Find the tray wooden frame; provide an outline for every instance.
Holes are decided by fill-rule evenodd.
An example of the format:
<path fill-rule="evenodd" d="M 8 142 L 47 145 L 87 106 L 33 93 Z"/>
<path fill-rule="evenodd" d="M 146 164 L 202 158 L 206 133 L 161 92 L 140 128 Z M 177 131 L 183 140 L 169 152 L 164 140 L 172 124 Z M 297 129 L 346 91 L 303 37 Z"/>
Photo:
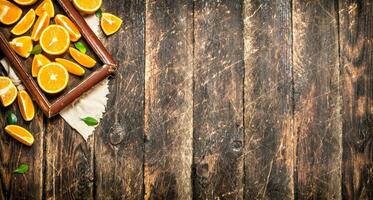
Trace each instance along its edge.
<path fill-rule="evenodd" d="M 13 67 L 15 71 L 34 100 L 40 107 L 44 114 L 49 118 L 56 115 L 63 109 L 69 105 L 75 100 L 95 85 L 110 75 L 112 75 L 117 69 L 117 64 L 102 43 L 88 25 L 80 14 L 75 8 L 69 0 L 56 0 L 65 12 L 68 17 L 76 24 L 87 43 L 91 47 L 103 64 L 103 66 L 93 72 L 75 87 L 71 89 L 68 93 L 62 95 L 52 102 L 48 100 L 44 93 L 39 87 L 31 75 L 26 70 L 17 54 L 13 51 L 4 35 L 0 31 L 0 49 Z"/>

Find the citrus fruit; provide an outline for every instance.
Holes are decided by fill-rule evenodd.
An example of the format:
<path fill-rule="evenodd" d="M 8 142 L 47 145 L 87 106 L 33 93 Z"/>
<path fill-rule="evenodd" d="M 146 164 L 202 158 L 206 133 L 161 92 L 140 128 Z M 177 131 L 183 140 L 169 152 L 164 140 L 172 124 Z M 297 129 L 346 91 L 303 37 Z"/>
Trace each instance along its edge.
<path fill-rule="evenodd" d="M 70 36 L 70 40 L 74 42 L 78 41 L 81 37 L 81 34 L 78 29 L 76 25 L 67 17 L 63 15 L 59 14 L 54 18 L 54 19 L 57 25 L 61 25 L 62 26 L 69 32 Z"/>
<path fill-rule="evenodd" d="M 37 16 L 42 16 L 44 12 L 47 12 L 49 17 L 51 18 L 54 17 L 55 13 L 54 6 L 52 0 L 45 0 L 36 8 L 35 12 Z"/>
<path fill-rule="evenodd" d="M 11 136 L 15 139 L 24 144 L 31 147 L 34 142 L 34 138 L 32 134 L 27 130 L 24 128 L 17 125 L 8 125 L 5 127 L 5 131 Z"/>
<path fill-rule="evenodd" d="M 13 1 L 20 5 L 25 6 L 31 5 L 35 3 L 36 2 L 38 1 L 36 0 L 15 0 Z"/>
<path fill-rule="evenodd" d="M 56 58 L 55 60 L 66 68 L 69 73 L 70 71 L 70 73 L 75 75 L 80 76 L 84 75 L 85 71 L 81 66 L 71 61 L 64 59 L 60 58 Z"/>
<path fill-rule="evenodd" d="M 94 13 L 101 7 L 102 1 L 103 0 L 71 0 L 73 1 L 73 5 L 81 12 L 85 14 L 90 14 Z"/>
<path fill-rule="evenodd" d="M 16 98 L 17 96 L 17 89 L 13 83 L 8 77 L 0 76 L 0 99 L 3 106 L 6 107 L 12 104 Z"/>
<path fill-rule="evenodd" d="M 41 54 L 37 54 L 39 55 L 35 55 L 32 63 L 32 67 L 31 72 L 32 70 L 32 75 L 33 77 L 37 77 L 38 73 L 40 68 L 47 64 L 51 63 L 51 62 L 48 58 Z"/>
<path fill-rule="evenodd" d="M 44 28 L 47 28 L 50 22 L 50 19 L 47 12 L 45 12 L 37 19 L 32 31 L 31 36 L 32 40 L 34 41 L 38 41 L 40 38 L 42 31 L 46 29 Z"/>
<path fill-rule="evenodd" d="M 0 0 L 0 22 L 6 25 L 10 25 L 18 21 L 20 18 L 22 14 L 22 10 L 18 7 L 12 3 L 8 1 L 4 0 Z"/>
<path fill-rule="evenodd" d="M 42 46 L 43 51 L 51 55 L 60 55 L 64 53 L 69 48 L 70 42 L 70 37 L 68 32 L 63 26 L 57 25 L 50 25 L 43 31 L 40 37 L 40 41 L 39 41 L 41 48 Z"/>
<path fill-rule="evenodd" d="M 70 46 L 69 51 L 70 55 L 80 64 L 85 67 L 90 68 L 94 67 L 96 63 L 96 61 L 94 59 L 87 55 L 82 53 L 79 51 L 71 47 Z"/>
<path fill-rule="evenodd" d="M 121 25 L 123 21 L 118 17 L 112 14 L 108 13 L 103 13 L 102 16 L 100 24 L 103 31 L 106 35 L 111 35 L 118 31 L 121 26 Z"/>
<path fill-rule="evenodd" d="M 15 52 L 22 57 L 27 58 L 30 56 L 30 52 L 32 51 L 33 47 L 33 43 L 31 39 L 31 37 L 27 36 L 22 36 L 20 37 L 14 38 L 10 43 L 10 45 Z"/>
<path fill-rule="evenodd" d="M 25 15 L 14 27 L 11 31 L 11 33 L 18 36 L 19 35 L 21 35 L 25 33 L 31 28 L 34 23 L 35 19 L 35 11 L 32 9 L 30 9 Z"/>
<path fill-rule="evenodd" d="M 26 121 L 30 121 L 34 118 L 35 114 L 35 110 L 34 105 L 28 93 L 24 90 L 20 90 L 18 93 L 18 97 L 17 98 L 19 109 L 24 120 Z"/>
<path fill-rule="evenodd" d="M 65 67 L 60 64 L 55 62 L 51 62 L 40 69 L 37 77 L 37 81 L 42 90 L 47 93 L 53 94 L 61 92 L 64 88 L 66 88 L 69 78 L 68 72 Z"/>

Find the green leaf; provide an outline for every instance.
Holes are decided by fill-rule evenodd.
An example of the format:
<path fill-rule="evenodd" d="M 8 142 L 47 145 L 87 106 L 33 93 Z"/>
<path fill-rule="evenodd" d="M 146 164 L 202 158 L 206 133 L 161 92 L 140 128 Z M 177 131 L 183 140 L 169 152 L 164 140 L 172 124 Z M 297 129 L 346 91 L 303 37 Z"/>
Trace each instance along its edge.
<path fill-rule="evenodd" d="M 17 118 L 15 114 L 13 112 L 9 111 L 8 113 L 7 111 L 7 121 L 9 125 L 12 125 L 17 124 Z"/>
<path fill-rule="evenodd" d="M 35 55 L 40 54 L 42 51 L 42 49 L 40 45 L 39 44 L 35 46 L 34 46 L 31 52 L 30 53 L 30 54 Z"/>
<path fill-rule="evenodd" d="M 101 19 L 102 17 L 102 10 L 100 9 L 98 10 L 97 10 L 95 14 L 97 18 Z"/>
<path fill-rule="evenodd" d="M 86 118 L 81 118 L 81 120 L 85 122 L 88 126 L 94 126 L 98 124 L 98 121 L 95 119 L 91 117 L 84 117 Z"/>
<path fill-rule="evenodd" d="M 85 46 L 83 46 L 85 45 L 80 42 L 77 42 L 74 44 L 75 46 L 80 52 L 85 54 L 87 50 Z"/>
<path fill-rule="evenodd" d="M 17 169 L 12 172 L 14 173 L 23 174 L 28 172 L 29 168 L 30 167 L 26 164 L 21 164 L 23 165 L 20 165 Z"/>

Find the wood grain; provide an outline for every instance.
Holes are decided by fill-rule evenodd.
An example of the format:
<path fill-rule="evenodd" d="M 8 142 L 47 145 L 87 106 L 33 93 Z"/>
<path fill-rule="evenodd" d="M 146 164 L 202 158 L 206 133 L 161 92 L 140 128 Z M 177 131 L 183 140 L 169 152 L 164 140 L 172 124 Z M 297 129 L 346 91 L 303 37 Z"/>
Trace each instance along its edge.
<path fill-rule="evenodd" d="M 1 113 L 0 124 L 2 124 L 2 128 L 7 125 L 6 118 L 6 113 L 10 111 L 16 114 L 18 120 L 17 124 L 29 130 L 33 134 L 35 141 L 32 147 L 28 147 L 22 144 L 11 137 L 4 131 L 1 131 L 0 138 L 0 199 L 41 199 L 43 194 L 43 158 L 44 132 L 43 116 L 42 112 L 38 110 L 33 121 L 31 122 L 24 122 L 19 111 L 18 104 L 14 103 L 13 105 L 7 108 L 1 108 Z M 29 167 L 29 171 L 24 174 L 16 174 L 12 172 L 22 164 L 27 164 Z"/>
<path fill-rule="evenodd" d="M 145 147 L 145 199 L 183 199 L 187 200 L 192 198 L 192 183 L 191 177 L 192 165 L 192 142 L 193 126 L 192 122 L 193 105 L 192 86 L 193 76 L 193 13 L 192 0 L 186 0 L 176 1 L 170 0 L 162 1 L 148 0 L 146 3 L 146 45 L 145 112 L 145 132 L 146 136 Z"/>
<path fill-rule="evenodd" d="M 244 18 L 245 32 L 244 36 L 245 40 L 245 113 L 245 195 L 246 199 L 294 199 L 293 171 L 294 163 L 293 117 L 292 58 L 292 37 L 291 14 L 291 1 L 287 0 L 266 1 L 250 0 L 245 0 Z"/>
<path fill-rule="evenodd" d="M 45 193 L 44 195 L 46 199 L 93 199 L 93 167 L 92 163 L 93 159 L 93 143 L 94 139 L 92 136 L 87 143 L 80 134 L 75 131 L 61 118 L 53 118 L 47 120 L 45 125 L 46 127 L 45 144 L 45 167 L 46 165 L 45 174 Z"/>
<path fill-rule="evenodd" d="M 195 83 L 194 90 L 194 163 L 195 167 L 194 182 L 194 199 L 243 199 L 243 193 L 243 111 L 243 82 L 244 72 L 243 53 L 244 49 L 243 32 L 243 24 L 241 15 L 243 7 L 243 1 L 234 0 L 212 1 L 196 1 L 194 11 L 194 29 L 195 41 L 194 54 L 195 60 L 194 79 Z"/>
<path fill-rule="evenodd" d="M 104 2 L 102 10 L 109 11 L 123 19 L 123 24 L 119 32 L 103 41 L 106 46 L 118 63 L 118 72 L 112 81 L 110 81 L 110 92 L 107 110 L 100 125 L 97 130 L 95 136 L 95 190 L 94 195 L 96 199 L 143 199 L 144 188 L 143 183 L 144 129 L 144 52 L 145 2 L 138 0 L 129 0 L 121 1 L 112 0 Z"/>
<path fill-rule="evenodd" d="M 297 0 L 293 2 L 293 51 L 294 81 L 295 115 L 296 151 L 295 198 L 304 199 L 341 199 L 341 151 L 342 153 L 341 140 L 342 131 L 341 124 L 341 99 L 339 91 L 338 33 L 337 2 L 326 0 L 313 1 Z"/>
<path fill-rule="evenodd" d="M 373 5 L 372 1 L 365 0 L 361 1 L 349 0 L 340 0 L 340 22 L 340 57 L 343 85 L 342 91 L 343 97 L 343 173 L 343 199 L 373 199 L 373 101 L 373 46 L 372 42 L 373 32 Z"/>

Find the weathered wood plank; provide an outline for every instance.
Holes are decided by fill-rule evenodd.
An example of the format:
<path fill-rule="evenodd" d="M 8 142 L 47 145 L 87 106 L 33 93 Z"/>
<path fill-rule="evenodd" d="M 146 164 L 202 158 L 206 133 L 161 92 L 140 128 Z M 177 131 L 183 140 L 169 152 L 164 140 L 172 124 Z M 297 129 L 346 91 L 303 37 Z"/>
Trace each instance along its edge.
<path fill-rule="evenodd" d="M 193 111 L 193 34 L 193 0 L 187 0 L 176 1 L 170 0 L 162 1 L 148 0 L 146 3 L 146 44 L 145 113 L 145 132 L 146 136 L 145 151 L 145 199 L 183 199 L 187 200 L 192 198 L 192 182 L 191 178 L 192 168 L 192 143 L 193 127 L 192 123 Z"/>
<path fill-rule="evenodd" d="M 368 0 L 357 1 L 355 0 L 340 0 L 340 22 L 340 57 L 343 85 L 342 91 L 343 97 L 343 173 L 343 199 L 373 199 L 373 109 L 373 45 L 372 41 L 373 35 L 373 2 Z"/>
<path fill-rule="evenodd" d="M 245 195 L 246 199 L 294 199 L 293 169 L 294 165 L 293 115 L 292 58 L 292 35 L 291 12 L 291 1 L 287 0 L 266 1 L 254 0 L 245 0 L 244 12 L 244 18 L 245 32 L 244 36 L 245 42 L 245 114 Z"/>
<path fill-rule="evenodd" d="M 194 199 L 243 199 L 243 193 L 243 127 L 243 110 L 244 50 L 242 13 L 243 1 L 235 0 L 209 1 L 195 1 L 194 16 L 194 26 L 195 44 L 194 51 L 195 61 L 194 78 L 195 82 L 194 93 L 194 165 L 195 169 L 194 180 Z"/>
<path fill-rule="evenodd" d="M 144 49 L 145 5 L 144 1 L 138 0 L 127 0 L 123 1 L 111 0 L 104 2 L 102 10 L 110 12 L 122 18 L 124 22 L 120 31 L 114 35 L 107 38 L 104 42 L 105 45 L 115 58 L 119 65 L 117 74 L 111 82 L 110 92 L 107 111 L 101 124 L 96 132 L 95 143 L 95 199 L 143 199 L 144 188 L 143 183 L 144 129 Z"/>
<path fill-rule="evenodd" d="M 0 115 L 1 132 L 0 137 L 0 199 L 42 199 L 43 191 L 43 157 L 44 135 L 43 115 L 41 111 L 37 111 L 34 120 L 31 122 L 24 122 L 18 108 L 17 101 L 9 108 L 1 108 Z M 11 111 L 15 113 L 18 119 L 18 125 L 19 125 L 29 130 L 34 136 L 35 141 L 32 147 L 28 147 L 18 142 L 3 131 L 3 128 L 7 125 L 6 116 L 7 111 Z M 15 174 L 12 172 L 22 164 L 27 164 L 29 167 L 29 171 L 25 174 Z"/>
<path fill-rule="evenodd" d="M 45 199 L 93 199 L 93 167 L 92 163 L 93 159 L 93 142 L 94 138 L 92 136 L 87 143 L 80 134 L 75 131 L 60 117 L 56 117 L 46 121 L 45 150 L 46 167 L 45 172 Z"/>
<path fill-rule="evenodd" d="M 317 1 L 295 0 L 293 3 L 293 49 L 295 116 L 294 125 L 296 136 L 296 158 L 295 197 L 301 199 L 341 199 L 341 138 L 342 132 L 341 123 L 341 100 L 339 88 L 338 30 L 337 5 L 336 1 L 323 0 Z"/>

